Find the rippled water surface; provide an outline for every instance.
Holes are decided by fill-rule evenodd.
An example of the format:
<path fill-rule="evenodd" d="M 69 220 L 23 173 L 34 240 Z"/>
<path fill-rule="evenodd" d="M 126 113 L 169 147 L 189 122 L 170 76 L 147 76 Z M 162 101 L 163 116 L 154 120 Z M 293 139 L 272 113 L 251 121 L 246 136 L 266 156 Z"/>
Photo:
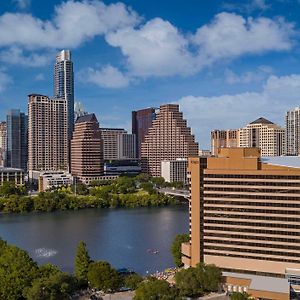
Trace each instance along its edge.
<path fill-rule="evenodd" d="M 188 232 L 188 205 L 172 207 L 127 209 L 94 209 L 48 213 L 41 213 L 0 215 L 0 237 L 28 251 L 31 256 L 41 264 L 50 262 L 56 264 L 66 271 L 72 271 L 76 246 L 80 240 L 84 240 L 88 247 L 91 257 L 96 260 L 108 260 L 115 268 L 131 268 L 140 273 L 152 272 L 173 266 L 173 261 L 170 252 L 170 246 L 176 234 Z"/>

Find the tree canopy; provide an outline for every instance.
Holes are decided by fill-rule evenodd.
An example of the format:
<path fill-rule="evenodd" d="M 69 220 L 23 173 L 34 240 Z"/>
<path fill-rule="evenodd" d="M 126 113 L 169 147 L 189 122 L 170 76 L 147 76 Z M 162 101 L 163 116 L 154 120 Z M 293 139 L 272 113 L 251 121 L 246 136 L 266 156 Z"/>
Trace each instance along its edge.
<path fill-rule="evenodd" d="M 171 252 L 173 256 L 174 262 L 174 263 L 177 267 L 181 267 L 182 265 L 182 260 L 181 262 L 182 257 L 181 248 L 181 244 L 189 241 L 190 239 L 189 235 L 187 234 L 178 234 L 175 238 L 172 244 L 171 248 Z"/>

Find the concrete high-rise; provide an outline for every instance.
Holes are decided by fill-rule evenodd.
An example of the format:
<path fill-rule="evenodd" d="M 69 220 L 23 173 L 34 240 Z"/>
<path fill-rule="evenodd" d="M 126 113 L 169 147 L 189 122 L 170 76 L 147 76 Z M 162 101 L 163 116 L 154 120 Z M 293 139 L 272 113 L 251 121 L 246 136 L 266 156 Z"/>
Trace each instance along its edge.
<path fill-rule="evenodd" d="M 219 147 L 220 148 L 225 148 L 238 147 L 239 145 L 239 130 L 235 129 L 229 129 L 227 130 L 213 130 L 211 133 L 211 149 L 212 155 L 217 155 Z"/>
<path fill-rule="evenodd" d="M 67 102 L 63 99 L 51 99 L 47 96 L 38 94 L 30 94 L 28 101 L 28 110 L 29 114 L 28 119 L 29 123 L 28 134 L 28 146 L 29 160 L 28 162 L 29 170 L 43 171 L 54 170 L 68 170 L 69 154 L 68 129 L 68 125 Z"/>
<path fill-rule="evenodd" d="M 94 180 L 98 180 L 102 176 L 104 172 L 103 167 L 103 149 L 102 144 L 101 133 L 98 121 L 94 113 L 78 117 L 75 123 L 75 127 L 71 144 L 71 173 L 82 182 L 88 184 Z"/>
<path fill-rule="evenodd" d="M 74 126 L 74 82 L 73 63 L 71 59 L 71 50 L 63 50 L 57 54 L 56 58 L 56 62 L 54 68 L 54 98 L 58 98 L 65 99 L 67 103 L 68 135 L 68 139 L 71 140 Z"/>
<path fill-rule="evenodd" d="M 118 138 L 120 135 L 127 134 L 127 130 L 120 128 L 101 128 L 101 135 L 103 142 L 103 156 L 104 160 L 117 160 L 119 159 L 118 146 Z"/>
<path fill-rule="evenodd" d="M 286 155 L 299 155 L 300 149 L 300 107 L 295 107 L 297 108 L 288 111 L 285 116 L 285 145 Z"/>
<path fill-rule="evenodd" d="M 190 242 L 182 245 L 183 263 L 187 266 L 196 266 L 200 261 L 209 264 L 213 263 L 222 269 L 224 278 L 225 289 L 229 291 L 245 291 L 255 298 L 279 300 L 289 299 L 290 290 L 300 289 L 300 237 L 299 233 L 300 225 L 299 211 L 300 205 L 300 165 L 298 157 L 260 157 L 261 150 L 257 148 L 220 148 L 217 157 L 197 157 L 189 159 L 188 174 L 190 185 Z"/>
<path fill-rule="evenodd" d="M 137 135 L 133 134 L 124 133 L 117 136 L 117 140 L 118 158 L 119 160 L 126 159 L 135 159 L 136 157 L 136 136 Z"/>
<path fill-rule="evenodd" d="M 245 126 L 245 127 L 240 129 L 239 134 L 240 142 L 239 147 L 257 147 L 261 149 L 262 156 L 282 156 L 285 152 L 284 146 L 285 142 L 285 130 L 281 127 L 266 119 L 262 117 Z"/>
<path fill-rule="evenodd" d="M 9 111 L 8 110 L 6 124 L 7 135 L 7 139 L 5 155 L 5 166 L 11 168 L 15 168 L 22 169 L 25 171 L 27 170 L 28 154 L 27 142 L 28 134 L 28 117 L 18 109 L 13 109 Z"/>
<path fill-rule="evenodd" d="M 198 156 L 198 145 L 195 141 L 194 135 L 192 135 L 190 127 L 187 127 L 187 121 L 183 119 L 183 114 L 179 110 L 179 105 L 175 104 L 160 105 L 160 109 L 152 123 L 152 127 L 150 127 L 144 141 L 141 146 L 141 152 L 142 172 L 150 174 L 152 176 L 161 176 L 161 162 L 167 160 L 175 160 L 179 158 L 187 158 L 191 156 Z"/>
<path fill-rule="evenodd" d="M 6 122 L 0 122 L 0 167 L 4 167 L 5 163 L 5 156 L 7 140 L 7 129 Z"/>
<path fill-rule="evenodd" d="M 141 144 L 144 142 L 146 134 L 147 134 L 149 129 L 152 125 L 152 121 L 155 120 L 156 116 L 156 109 L 154 108 L 147 108 L 145 109 L 138 110 L 136 111 L 132 111 L 132 133 L 136 135 L 136 153 L 138 158 L 140 158 L 141 150 Z"/>

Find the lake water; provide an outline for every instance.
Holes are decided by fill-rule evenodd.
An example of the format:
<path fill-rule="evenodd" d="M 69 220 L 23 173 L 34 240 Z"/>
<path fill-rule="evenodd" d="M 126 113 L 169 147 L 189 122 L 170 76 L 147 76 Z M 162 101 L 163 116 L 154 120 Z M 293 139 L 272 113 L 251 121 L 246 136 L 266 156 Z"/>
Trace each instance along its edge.
<path fill-rule="evenodd" d="M 116 268 L 129 268 L 141 274 L 150 273 L 173 266 L 173 260 L 170 251 L 171 242 L 178 233 L 188 233 L 188 205 L 181 205 L 172 207 L 125 209 L 90 209 L 75 211 L 64 211 L 49 213 L 14 214 L 6 215 L 0 215 L 0 237 L 5 240 L 27 251 L 34 260 L 41 264 L 52 263 L 67 271 L 72 271 L 76 248 L 81 239 L 86 242 L 91 258 L 95 260 L 105 260 L 109 262 Z M 159 250 L 157 254 L 151 253 L 148 249 Z"/>

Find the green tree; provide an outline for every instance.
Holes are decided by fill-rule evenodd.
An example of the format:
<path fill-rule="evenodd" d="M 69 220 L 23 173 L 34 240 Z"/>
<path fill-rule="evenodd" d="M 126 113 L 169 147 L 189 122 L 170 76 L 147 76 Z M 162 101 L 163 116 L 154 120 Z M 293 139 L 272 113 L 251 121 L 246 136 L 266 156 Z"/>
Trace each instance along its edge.
<path fill-rule="evenodd" d="M 80 241 L 80 242 L 77 248 L 75 259 L 75 265 L 74 267 L 75 275 L 79 282 L 84 285 L 87 284 L 87 277 L 89 265 L 91 261 L 89 254 L 87 250 L 86 245 L 83 241 Z"/>
<path fill-rule="evenodd" d="M 22 298 L 22 293 L 25 288 L 31 285 L 33 279 L 37 277 L 38 273 L 38 268 L 36 264 L 29 256 L 26 252 L 14 246 L 7 245 L 4 247 L 2 246 L 0 250 L 0 299 L 13 300 Z"/>
<path fill-rule="evenodd" d="M 250 295 L 244 292 L 242 293 L 237 292 L 233 292 L 230 297 L 231 300 L 248 300 L 252 299 Z"/>
<path fill-rule="evenodd" d="M 191 268 L 187 269 L 184 269 L 176 273 L 175 278 L 176 286 L 179 290 L 181 296 L 190 297 L 199 296 L 203 294 L 203 287 L 202 287 L 200 279 L 198 275 L 198 270 L 195 268 Z"/>
<path fill-rule="evenodd" d="M 120 277 L 116 270 L 111 267 L 109 263 L 102 261 L 98 261 L 100 262 L 94 262 L 90 263 L 87 276 L 88 277 L 88 281 L 91 287 L 94 288 L 101 290 L 105 292 L 115 291 L 120 287 L 121 281 Z"/>
<path fill-rule="evenodd" d="M 159 187 L 164 186 L 165 182 L 165 179 L 162 177 L 152 177 L 151 179 L 152 183 Z"/>
<path fill-rule="evenodd" d="M 32 300 L 65 300 L 70 299 L 70 295 L 77 290 L 77 281 L 73 277 L 66 273 L 60 272 L 52 274 L 48 277 L 44 277 L 34 280 L 31 287 L 25 289 L 24 293 L 25 299 Z"/>
<path fill-rule="evenodd" d="M 203 264 L 198 264 L 196 268 L 200 271 L 201 282 L 203 287 L 205 291 L 210 292 L 214 292 L 218 291 L 222 278 L 222 273 L 220 269 L 214 265 L 212 264 L 205 265 Z"/>
<path fill-rule="evenodd" d="M 147 300 L 151 299 L 156 300 L 171 300 L 180 299 L 178 296 L 178 292 L 175 288 L 170 286 L 170 285 L 167 281 L 163 280 L 159 280 L 155 278 L 150 278 L 150 279 L 139 284 L 139 285 L 135 292 L 134 300 Z"/>
<path fill-rule="evenodd" d="M 124 283 L 125 287 L 130 288 L 132 290 L 136 290 L 139 285 L 143 280 L 143 279 L 144 278 L 137 274 L 133 274 L 126 276 L 124 279 Z"/>
<path fill-rule="evenodd" d="M 171 249 L 171 253 L 172 253 L 175 265 L 178 267 L 182 266 L 182 260 L 181 262 L 182 257 L 181 250 L 181 244 L 189 241 L 189 239 L 190 239 L 188 234 L 178 234 L 175 238 L 172 244 Z"/>

